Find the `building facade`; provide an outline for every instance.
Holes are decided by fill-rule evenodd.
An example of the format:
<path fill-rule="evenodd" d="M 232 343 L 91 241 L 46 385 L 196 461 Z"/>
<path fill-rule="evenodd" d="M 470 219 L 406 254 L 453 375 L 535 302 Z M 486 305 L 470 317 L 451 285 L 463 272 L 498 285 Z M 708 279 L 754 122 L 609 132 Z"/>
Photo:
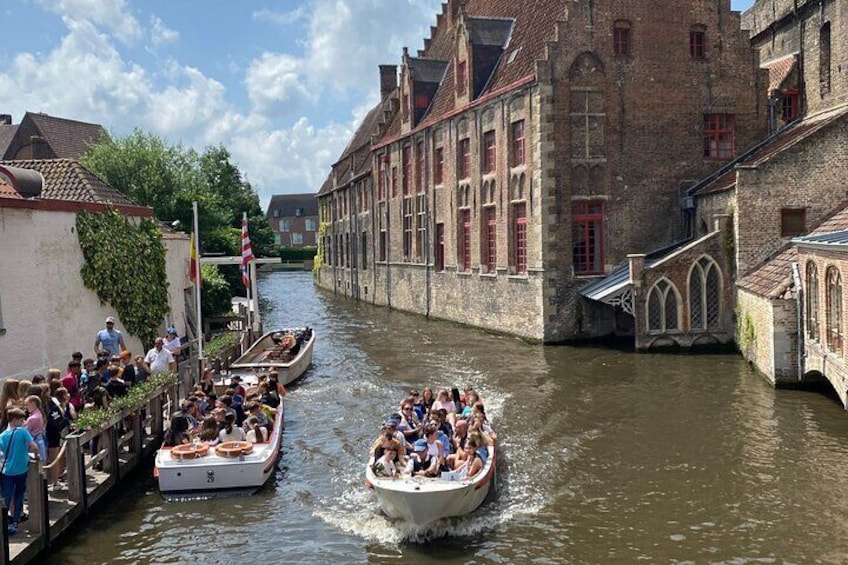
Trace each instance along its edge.
<path fill-rule="evenodd" d="M 266 215 L 273 232 L 276 245 L 285 248 L 318 247 L 318 201 L 314 193 L 306 193 L 304 194 L 289 194 L 272 196 Z"/>
<path fill-rule="evenodd" d="M 762 92 L 767 78 L 729 1 L 686 1 L 629 1 L 504 3 L 491 0 L 447 1 L 423 49 L 414 56 L 404 51 L 399 73 L 390 66 L 381 68 L 381 101 L 367 117 L 320 190 L 323 261 L 317 275 L 317 284 L 354 298 L 546 342 L 634 332 L 633 311 L 584 298 L 578 291 L 613 274 L 631 253 L 644 253 L 694 236 L 686 189 L 732 160 L 766 134 L 768 106 Z"/>

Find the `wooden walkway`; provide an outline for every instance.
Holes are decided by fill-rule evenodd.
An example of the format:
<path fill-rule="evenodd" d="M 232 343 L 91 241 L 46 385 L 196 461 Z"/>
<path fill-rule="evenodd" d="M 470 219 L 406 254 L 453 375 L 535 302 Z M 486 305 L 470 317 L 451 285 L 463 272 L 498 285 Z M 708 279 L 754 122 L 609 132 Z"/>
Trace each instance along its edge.
<path fill-rule="evenodd" d="M 19 525 L 18 533 L 7 535 L 7 518 L 0 515 L 0 548 L 0 561 L 4 564 L 18 564 L 27 563 L 39 557 L 51 545 L 53 541 L 83 516 L 144 460 L 155 453 L 161 443 L 165 422 L 178 403 L 177 386 L 160 388 L 149 394 L 143 407 L 127 410 L 115 416 L 101 428 L 67 436 L 63 450 L 66 463 L 66 484 L 56 491 L 48 486 L 47 475 L 49 468 L 42 466 L 41 462 L 31 462 L 27 480 L 27 500 L 23 511 L 30 517 Z M 91 445 L 97 445 L 97 452 L 91 453 Z"/>

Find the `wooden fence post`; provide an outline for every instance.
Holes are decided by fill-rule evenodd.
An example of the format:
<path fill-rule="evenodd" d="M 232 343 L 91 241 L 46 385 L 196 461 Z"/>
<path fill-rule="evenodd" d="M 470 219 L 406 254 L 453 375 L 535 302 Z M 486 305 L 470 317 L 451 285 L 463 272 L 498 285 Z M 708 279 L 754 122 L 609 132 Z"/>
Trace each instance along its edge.
<path fill-rule="evenodd" d="M 9 539 L 8 530 L 9 519 L 8 518 L 8 510 L 4 499 L 0 505 L 1 509 L 0 513 L 2 513 L 2 518 L 0 518 L 0 527 L 3 531 L 0 531 L 0 540 L 2 540 L 2 565 L 8 565 L 10 562 Z"/>
<path fill-rule="evenodd" d="M 99 442 L 106 451 L 106 455 L 102 461 L 102 470 L 117 480 L 119 477 L 119 466 L 117 450 L 117 424 L 115 424 L 101 431 Z"/>
<path fill-rule="evenodd" d="M 79 436 L 71 435 L 66 437 L 67 446 L 66 459 L 66 465 L 68 492 L 69 501 L 76 502 L 81 505 L 83 512 L 87 512 L 87 502 L 86 479 L 84 456 L 81 445 L 79 440 Z"/>
<path fill-rule="evenodd" d="M 42 473 L 40 461 L 30 461 L 26 480 L 28 484 L 26 488 L 29 514 L 29 529 L 35 538 L 39 548 L 45 548 L 49 543 L 49 524 L 48 501 L 46 481 Z"/>

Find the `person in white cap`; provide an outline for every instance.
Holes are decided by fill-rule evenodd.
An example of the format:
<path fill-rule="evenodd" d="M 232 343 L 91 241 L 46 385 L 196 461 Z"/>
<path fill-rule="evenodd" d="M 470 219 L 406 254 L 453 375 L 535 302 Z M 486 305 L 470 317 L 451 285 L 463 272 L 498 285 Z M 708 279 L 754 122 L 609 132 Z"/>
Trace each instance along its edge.
<path fill-rule="evenodd" d="M 114 329 L 115 321 L 114 317 L 110 316 L 105 319 L 106 328 L 98 332 L 96 338 L 94 345 L 95 354 L 99 355 L 101 351 L 107 351 L 110 355 L 120 355 L 121 351 L 126 348 L 122 334 L 119 330 Z"/>

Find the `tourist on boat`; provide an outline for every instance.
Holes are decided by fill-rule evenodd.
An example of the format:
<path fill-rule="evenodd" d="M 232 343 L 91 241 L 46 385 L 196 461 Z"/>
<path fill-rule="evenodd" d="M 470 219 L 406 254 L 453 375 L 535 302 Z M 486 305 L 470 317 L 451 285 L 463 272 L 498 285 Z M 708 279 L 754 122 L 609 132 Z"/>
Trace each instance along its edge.
<path fill-rule="evenodd" d="M 425 441 L 427 445 L 427 450 L 429 455 L 438 459 L 439 463 L 439 467 L 445 467 L 447 454 L 444 445 L 443 441 L 439 439 L 438 428 L 431 422 L 424 430 Z"/>
<path fill-rule="evenodd" d="M 108 381 L 105 386 L 106 391 L 109 393 L 110 398 L 114 399 L 125 396 L 128 392 L 129 388 L 125 382 L 119 376 L 120 367 L 112 366 L 108 370 Z"/>
<path fill-rule="evenodd" d="M 149 368 L 145 361 L 145 356 L 139 355 L 135 357 L 135 384 L 139 384 L 145 381 L 149 377 L 150 373 Z"/>
<path fill-rule="evenodd" d="M 420 422 L 414 410 L 414 406 L 411 397 L 403 402 L 401 409 L 401 417 L 398 428 L 403 434 L 407 443 L 411 444 L 418 439 L 423 428 L 423 423 Z"/>
<path fill-rule="evenodd" d="M 196 412 L 198 419 L 201 419 L 206 416 L 207 412 L 209 411 L 210 405 L 205 393 L 200 389 L 199 385 L 196 385 L 194 391 L 192 395 L 196 400 L 195 404 Z"/>
<path fill-rule="evenodd" d="M 286 394 L 286 390 L 284 386 L 279 381 L 279 373 L 276 371 L 271 371 L 267 374 L 270 390 L 275 390 L 279 398 L 283 398 Z"/>
<path fill-rule="evenodd" d="M 264 405 L 266 405 L 275 409 L 280 405 L 280 399 L 277 393 L 271 388 L 270 381 L 266 381 L 259 384 L 258 390 L 259 394 L 259 402 Z"/>
<path fill-rule="evenodd" d="M 27 418 L 26 416 L 25 426 L 32 436 L 38 448 L 39 454 L 42 461 L 47 461 L 47 448 L 45 434 L 45 419 L 42 407 L 42 402 L 40 396 L 31 395 L 26 398 L 25 403 Z"/>
<path fill-rule="evenodd" d="M 445 389 L 440 389 L 436 399 L 431 406 L 430 411 L 444 410 L 446 414 L 446 420 L 453 426 L 456 420 L 456 408 L 454 403 L 451 399 L 447 390 Z"/>
<path fill-rule="evenodd" d="M 473 412 L 473 406 L 480 400 L 476 392 L 470 389 L 466 392 L 465 399 L 465 405 L 461 413 L 461 418 L 467 419 L 471 419 Z"/>
<path fill-rule="evenodd" d="M 245 428 L 246 432 L 245 435 L 246 441 L 255 444 L 267 441 L 267 436 L 268 432 L 266 427 L 261 425 L 258 419 L 254 416 L 250 416 L 245 421 Z"/>
<path fill-rule="evenodd" d="M 248 416 L 255 418 L 259 421 L 259 424 L 267 429 L 270 429 L 270 421 L 267 415 L 262 411 L 260 402 L 253 400 L 245 404 L 245 408 Z"/>
<path fill-rule="evenodd" d="M 466 471 L 466 478 L 472 478 L 481 472 L 485 464 L 485 460 L 482 456 L 476 434 L 470 434 L 466 444 L 469 457 L 465 465 Z"/>
<path fill-rule="evenodd" d="M 438 458 L 431 455 L 428 450 L 428 442 L 424 439 L 419 439 L 413 444 L 414 452 L 409 459 L 404 469 L 404 474 L 414 476 L 434 477 L 438 475 L 439 471 L 439 463 Z"/>
<path fill-rule="evenodd" d="M 235 414 L 231 412 L 227 412 L 225 416 L 225 426 L 219 433 L 219 439 L 220 443 L 234 441 L 245 441 L 245 434 L 242 428 L 236 424 Z"/>
<path fill-rule="evenodd" d="M 168 372 L 174 372 L 176 369 L 176 362 L 171 352 L 164 348 L 164 341 L 162 337 L 157 337 L 154 342 L 154 347 L 150 349 L 145 357 L 145 361 L 152 375 Z"/>
<path fill-rule="evenodd" d="M 111 355 L 119 355 L 122 349 L 126 349 L 122 333 L 114 328 L 115 324 L 115 318 L 109 315 L 105 320 L 105 328 L 97 332 L 94 344 L 94 350 L 97 355 L 102 350 L 106 351 Z"/>
<path fill-rule="evenodd" d="M 384 426 L 379 437 L 372 446 L 369 453 L 372 459 L 376 460 L 383 456 L 385 450 L 391 447 L 396 451 L 398 458 L 398 462 L 403 466 L 406 462 L 406 452 L 398 441 L 394 436 L 390 429 Z"/>
<path fill-rule="evenodd" d="M 206 368 L 203 372 L 200 382 L 201 390 L 208 396 L 215 393 L 214 384 L 214 374 L 212 368 Z"/>
<path fill-rule="evenodd" d="M 398 474 L 397 463 L 398 453 L 396 445 L 392 444 L 385 448 L 382 456 L 373 463 L 372 470 L 376 476 L 381 477 L 397 478 L 399 473 Z"/>
<path fill-rule="evenodd" d="M 164 340 L 164 347 L 170 351 L 175 359 L 181 354 L 181 341 L 178 335 L 177 329 L 173 326 L 167 327 L 167 334 Z"/>
<path fill-rule="evenodd" d="M 460 468 L 468 458 L 468 453 L 466 450 L 469 426 L 468 422 L 464 420 L 458 420 L 454 435 L 451 439 L 452 452 L 447 457 L 447 467 L 452 470 L 456 470 Z"/>
<path fill-rule="evenodd" d="M 425 413 L 429 413 L 430 409 L 433 404 L 435 400 L 431 387 L 425 387 L 422 391 L 420 404 L 423 409 Z"/>
<path fill-rule="evenodd" d="M 197 413 L 196 406 L 196 397 L 190 395 L 188 398 L 181 400 L 179 409 L 180 413 L 188 420 L 190 429 L 194 430 L 199 426 L 200 420 L 199 414 Z"/>
<path fill-rule="evenodd" d="M 246 391 L 242 383 L 242 377 L 238 375 L 235 375 L 230 378 L 229 388 L 234 389 L 235 393 L 239 394 L 243 400 L 246 395 Z"/>
<path fill-rule="evenodd" d="M 25 414 L 20 408 L 14 407 L 4 411 L 5 418 L 9 423 L 9 427 L 0 434 L 0 450 L 3 458 L 2 473 L 2 489 L 5 508 L 12 509 L 8 529 L 8 534 L 15 534 L 23 512 L 23 505 L 26 493 L 29 460 L 28 453 L 33 453 L 37 459 L 39 455 L 39 449 L 31 434 L 24 425 Z"/>
<path fill-rule="evenodd" d="M 201 425 L 199 435 L 199 439 L 204 442 L 208 442 L 212 446 L 217 445 L 220 429 L 219 422 L 213 414 L 205 417 Z M 221 411 L 221 416 L 225 416 L 225 412 Z"/>
<path fill-rule="evenodd" d="M 403 432 L 398 429 L 400 419 L 397 414 L 392 414 L 383 426 L 391 432 L 393 437 L 398 443 L 402 449 L 407 450 L 411 448 L 411 444 L 408 444 Z"/>
<path fill-rule="evenodd" d="M 163 445 L 167 447 L 171 447 L 183 444 L 191 443 L 190 426 L 189 421 L 183 414 L 176 414 L 171 419 L 169 429 L 165 432 Z"/>

